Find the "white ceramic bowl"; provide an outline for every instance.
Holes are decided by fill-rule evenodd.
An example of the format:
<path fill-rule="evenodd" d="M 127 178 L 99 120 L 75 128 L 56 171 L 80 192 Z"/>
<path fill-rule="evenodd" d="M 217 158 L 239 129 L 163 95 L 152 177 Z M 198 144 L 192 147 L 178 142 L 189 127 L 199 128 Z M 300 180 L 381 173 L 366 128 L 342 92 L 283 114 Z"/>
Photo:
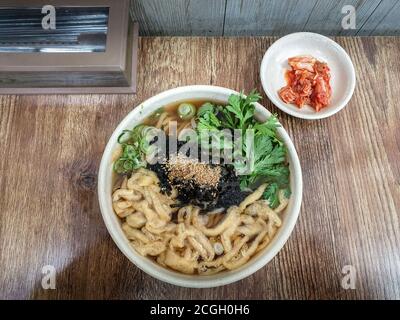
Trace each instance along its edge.
<path fill-rule="evenodd" d="M 315 33 L 301 32 L 287 35 L 281 38 L 271 45 L 266 52 L 261 63 L 260 74 L 262 86 L 265 92 L 274 105 L 283 111 L 293 116 L 305 119 L 319 119 L 328 117 L 336 113 L 345 107 L 349 101 L 354 91 L 356 80 L 354 67 L 350 58 L 344 49 L 334 41 L 329 38 Z M 285 76 L 285 71 L 290 68 L 288 64 L 288 58 L 300 55 L 311 55 L 317 59 L 327 63 L 331 70 L 331 77 L 332 97 L 329 105 L 317 112 L 311 106 L 304 106 L 300 109 L 295 105 L 283 103 L 277 92 L 286 85 Z"/>
<path fill-rule="evenodd" d="M 98 194 L 101 212 L 108 231 L 119 248 L 135 265 L 150 275 L 160 280 L 179 286 L 200 288 L 220 286 L 234 282 L 249 276 L 268 263 L 284 245 L 293 229 L 299 214 L 302 196 L 302 177 L 300 163 L 295 149 L 290 138 L 283 128 L 278 129 L 280 135 L 288 149 L 288 159 L 290 164 L 291 176 L 290 180 L 292 193 L 289 204 L 283 216 L 283 224 L 272 241 L 267 248 L 251 259 L 249 263 L 238 269 L 208 276 L 200 276 L 186 275 L 163 268 L 150 260 L 138 254 L 130 245 L 121 228 L 120 220 L 113 211 L 111 195 L 112 191 L 112 154 L 117 146 L 117 136 L 125 129 L 130 129 L 142 121 L 146 117 L 162 106 L 188 99 L 208 99 L 223 102 L 227 102 L 229 95 L 237 92 L 222 87 L 197 85 L 181 87 L 163 92 L 149 99 L 131 111 L 119 125 L 112 135 L 105 149 L 101 162 L 98 177 Z M 264 120 L 271 114 L 262 106 L 256 103 L 256 112 L 258 120 Z"/>

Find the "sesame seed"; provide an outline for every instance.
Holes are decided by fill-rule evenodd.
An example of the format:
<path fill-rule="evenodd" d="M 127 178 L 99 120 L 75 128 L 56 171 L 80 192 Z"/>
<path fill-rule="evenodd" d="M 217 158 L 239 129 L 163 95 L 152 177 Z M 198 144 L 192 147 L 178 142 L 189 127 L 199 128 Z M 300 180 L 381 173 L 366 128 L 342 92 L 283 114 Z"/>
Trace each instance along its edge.
<path fill-rule="evenodd" d="M 197 159 L 190 158 L 180 154 L 173 156 L 168 160 L 167 167 L 169 172 L 168 177 L 171 182 L 175 180 L 184 180 L 193 182 L 200 186 L 217 187 L 221 176 L 221 170 L 220 166 L 212 166 L 208 164 L 201 162 Z"/>

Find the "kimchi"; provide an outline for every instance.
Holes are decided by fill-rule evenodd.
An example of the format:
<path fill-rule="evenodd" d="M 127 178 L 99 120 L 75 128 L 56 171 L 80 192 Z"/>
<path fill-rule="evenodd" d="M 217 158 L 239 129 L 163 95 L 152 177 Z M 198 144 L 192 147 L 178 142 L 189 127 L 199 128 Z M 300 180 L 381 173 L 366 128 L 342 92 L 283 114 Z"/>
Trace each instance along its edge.
<path fill-rule="evenodd" d="M 313 57 L 309 56 L 300 56 L 296 57 L 288 58 L 288 63 L 291 69 L 286 71 L 285 77 L 286 79 L 287 85 L 279 90 L 279 94 L 282 100 L 286 103 L 291 103 L 300 108 L 305 105 L 309 105 L 314 108 L 317 112 L 328 105 L 331 97 L 332 92 L 330 84 L 330 70 L 327 64 L 317 60 Z"/>

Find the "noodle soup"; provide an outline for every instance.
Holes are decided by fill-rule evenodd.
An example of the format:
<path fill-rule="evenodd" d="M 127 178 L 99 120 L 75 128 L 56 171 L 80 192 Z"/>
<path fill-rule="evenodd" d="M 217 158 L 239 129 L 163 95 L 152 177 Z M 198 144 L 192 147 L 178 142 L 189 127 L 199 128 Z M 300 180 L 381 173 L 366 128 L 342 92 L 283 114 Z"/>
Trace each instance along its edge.
<path fill-rule="evenodd" d="M 261 97 L 253 91 L 248 96 L 232 95 L 227 104 L 223 105 L 215 101 L 194 100 L 181 102 L 161 108 L 133 129 L 122 131 L 118 141 L 122 147 L 114 157 L 115 176 L 112 197 L 114 213 L 121 219 L 123 231 L 135 250 L 163 267 L 186 274 L 208 275 L 239 268 L 269 244 L 282 224 L 281 217 L 290 199 L 289 169 L 286 157 L 286 148 L 275 131 L 279 124 L 273 115 L 264 124 L 254 120 L 254 103 Z M 177 151 L 172 153 L 170 146 L 161 161 L 153 163 L 146 157 L 149 149 L 161 140 L 160 136 L 148 138 L 148 133 L 153 130 L 161 132 L 168 146 L 173 139 L 177 140 Z M 180 139 L 186 132 L 190 132 L 195 142 L 202 146 L 206 145 L 206 151 L 231 151 L 232 159 L 218 157 L 216 163 L 209 161 L 212 157 L 203 157 L 203 149 L 190 155 L 186 152 L 181 152 L 188 142 L 187 137 Z M 213 144 L 214 138 L 220 136 L 224 130 L 232 134 L 232 141 L 225 137 Z M 234 137 L 237 130 L 243 143 L 237 146 Z M 249 160 L 251 171 L 243 170 L 245 162 L 243 158 Z M 252 137 L 251 146 L 247 139 L 248 135 Z M 206 143 L 201 139 L 207 136 Z"/>

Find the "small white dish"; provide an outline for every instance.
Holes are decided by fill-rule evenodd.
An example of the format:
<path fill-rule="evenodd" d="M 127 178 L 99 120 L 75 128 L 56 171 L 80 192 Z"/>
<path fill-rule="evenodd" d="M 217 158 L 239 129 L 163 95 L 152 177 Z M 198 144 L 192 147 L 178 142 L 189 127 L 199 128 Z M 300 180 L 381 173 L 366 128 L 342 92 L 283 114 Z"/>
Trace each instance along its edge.
<path fill-rule="evenodd" d="M 328 117 L 336 113 L 345 107 L 353 94 L 356 82 L 355 70 L 352 62 L 349 56 L 341 46 L 329 38 L 316 33 L 302 32 L 287 35 L 274 42 L 268 49 L 265 54 L 262 61 L 260 71 L 261 83 L 266 94 L 273 104 L 283 111 L 293 116 L 305 119 L 320 119 Z M 282 87 L 286 86 L 285 73 L 290 68 L 288 64 L 288 58 L 302 55 L 310 55 L 319 60 L 327 63 L 331 71 L 331 77 L 332 97 L 329 105 L 317 112 L 311 107 L 307 105 L 299 109 L 296 105 L 284 103 L 279 96 L 278 92 Z"/>
<path fill-rule="evenodd" d="M 98 194 L 101 213 L 106 226 L 115 243 L 128 259 L 145 272 L 158 279 L 171 284 L 186 287 L 201 288 L 221 286 L 238 281 L 252 274 L 264 266 L 281 250 L 291 233 L 299 215 L 302 197 L 302 173 L 298 156 L 292 141 L 283 127 L 278 127 L 278 133 L 287 147 L 290 172 L 290 182 L 292 194 L 289 203 L 282 216 L 282 225 L 268 246 L 251 259 L 248 263 L 235 270 L 222 272 L 214 275 L 203 276 L 182 274 L 162 267 L 151 260 L 138 254 L 130 244 L 121 227 L 121 222 L 114 212 L 112 205 L 112 192 L 113 154 L 118 146 L 117 138 L 124 129 L 132 129 L 161 106 L 190 99 L 199 99 L 226 102 L 231 94 L 238 94 L 234 90 L 215 86 L 196 85 L 175 88 L 158 94 L 147 100 L 131 111 L 122 121 L 115 130 L 105 148 L 100 165 L 98 176 Z M 264 121 L 272 114 L 259 103 L 255 103 L 256 119 Z"/>

